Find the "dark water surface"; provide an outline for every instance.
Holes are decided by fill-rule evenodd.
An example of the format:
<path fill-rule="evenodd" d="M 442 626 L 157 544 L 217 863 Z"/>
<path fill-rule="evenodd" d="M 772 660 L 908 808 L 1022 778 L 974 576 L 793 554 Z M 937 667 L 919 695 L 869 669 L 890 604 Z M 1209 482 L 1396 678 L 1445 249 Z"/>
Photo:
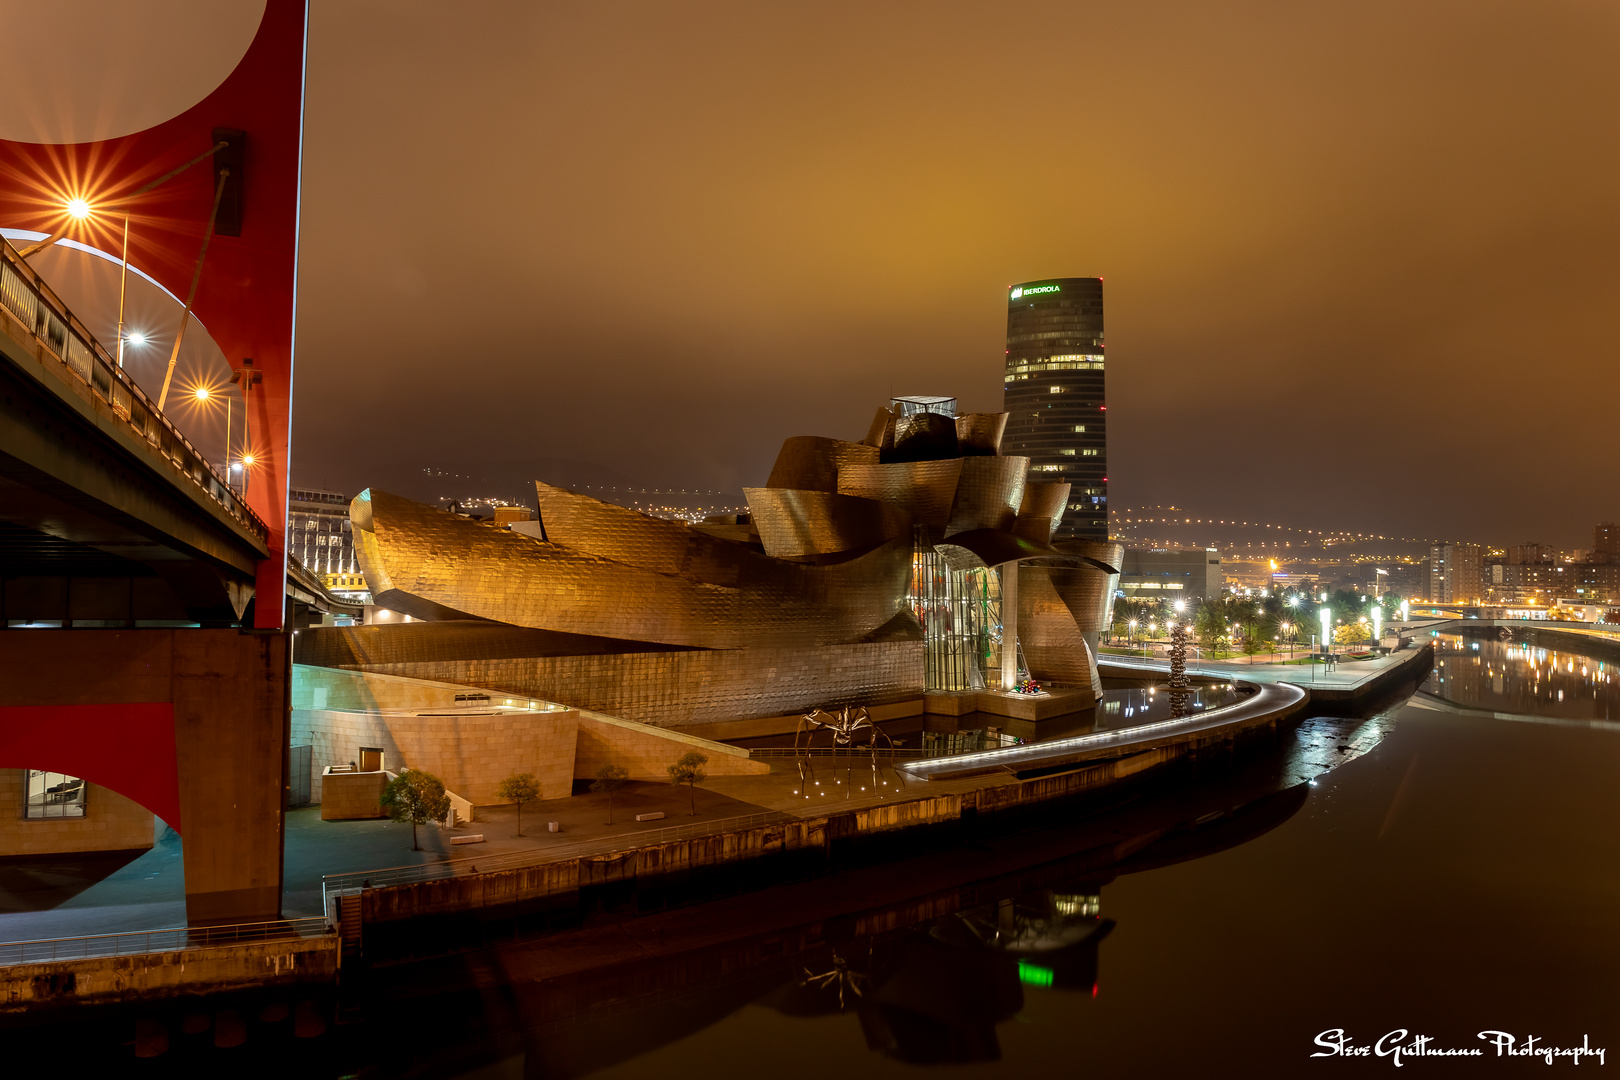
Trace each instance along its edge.
<path fill-rule="evenodd" d="M 1095 948 L 1095 983 L 1051 984 L 1027 968 L 1016 993 L 992 993 L 974 947 L 951 948 L 960 924 L 987 917 L 952 915 L 917 928 L 957 961 L 932 973 L 933 995 L 908 982 L 896 994 L 866 988 L 875 1004 L 847 1002 L 843 1014 L 801 1016 L 783 1008 L 781 994 L 766 995 L 705 1028 L 593 1075 L 916 1076 L 920 1068 L 901 1059 L 927 1056 L 871 1014 L 904 1014 L 908 991 L 919 1014 L 936 1011 L 944 1022 L 931 1043 L 938 1056 L 993 1060 L 929 1065 L 929 1075 L 1303 1076 L 1388 1071 L 1394 1056 L 1311 1058 L 1318 1034 L 1336 1028 L 1364 1047 L 1399 1028 L 1434 1037 L 1429 1047 L 1486 1050 L 1486 1058 L 1407 1058 L 1402 1068 L 1462 1075 L 1545 1070 L 1543 1058 L 1498 1058 L 1483 1029 L 1540 1038 L 1536 1046 L 1609 1048 L 1620 1070 L 1620 731 L 1520 723 L 1427 710 L 1417 701 L 1388 715 L 1387 733 L 1367 753 L 1321 775 L 1296 811 L 1268 831 L 1229 849 L 1120 875 L 1096 887 L 1097 915 L 1113 924 Z M 1573 719 L 1606 718 L 1615 704 L 1614 664 L 1532 645 L 1446 638 L 1426 690 L 1465 706 Z M 975 1003 L 979 1021 L 948 1018 L 951 997 Z"/>
<path fill-rule="evenodd" d="M 1514 642 L 1451 638 L 1439 642 L 1435 676 L 1409 701 L 1370 719 L 1312 718 L 1271 744 L 1255 746 L 1045 830 L 970 836 L 959 846 L 670 912 L 433 962 L 374 971 L 326 1066 L 300 1067 L 298 1073 L 494 1077 L 1042 1077 L 1046 1076 L 1249 1077 L 1391 1074 L 1394 1057 L 1312 1057 L 1320 1034 L 1341 1028 L 1350 1044 L 1370 1049 L 1389 1031 L 1431 1036 L 1430 1049 L 1483 1049 L 1484 1058 L 1407 1057 L 1394 1075 L 1536 1075 L 1578 1067 L 1568 1058 L 1502 1057 L 1476 1033 L 1496 1030 L 1543 1047 L 1610 1050 L 1599 1076 L 1620 1067 L 1620 735 L 1611 662 L 1571 655 Z M 555 978 L 545 974 L 561 957 L 618 940 L 617 963 Z M 665 930 L 712 935 L 705 947 L 656 956 Z M 641 941 L 646 958 L 624 960 L 623 939 Z"/>

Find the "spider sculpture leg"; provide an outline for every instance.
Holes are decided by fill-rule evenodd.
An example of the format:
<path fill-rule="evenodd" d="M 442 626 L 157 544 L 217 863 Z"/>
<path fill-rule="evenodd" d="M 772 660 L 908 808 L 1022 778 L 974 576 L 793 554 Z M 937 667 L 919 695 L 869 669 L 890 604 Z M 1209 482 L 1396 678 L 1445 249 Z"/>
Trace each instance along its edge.
<path fill-rule="evenodd" d="M 820 723 L 815 719 L 818 709 L 802 716 L 795 733 L 795 757 L 801 782 L 800 795 L 808 795 L 807 782 L 813 782 L 814 777 L 812 764 L 808 753 L 815 729 Z M 805 735 L 808 729 L 804 754 L 800 754 L 800 737 Z"/>

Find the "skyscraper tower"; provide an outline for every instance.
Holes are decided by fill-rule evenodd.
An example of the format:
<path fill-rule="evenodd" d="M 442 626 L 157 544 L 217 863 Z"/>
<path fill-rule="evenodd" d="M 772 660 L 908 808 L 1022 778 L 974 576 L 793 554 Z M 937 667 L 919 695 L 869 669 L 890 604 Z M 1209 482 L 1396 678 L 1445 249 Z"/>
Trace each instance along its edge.
<path fill-rule="evenodd" d="M 1105 371 L 1104 366 L 1103 282 L 1102 278 L 1061 278 L 1022 283 L 1009 289 L 1003 408 L 1008 416 L 1001 452 L 1030 458 L 1029 480 L 1070 483 L 1067 510 L 1052 539 L 1108 540 Z"/>

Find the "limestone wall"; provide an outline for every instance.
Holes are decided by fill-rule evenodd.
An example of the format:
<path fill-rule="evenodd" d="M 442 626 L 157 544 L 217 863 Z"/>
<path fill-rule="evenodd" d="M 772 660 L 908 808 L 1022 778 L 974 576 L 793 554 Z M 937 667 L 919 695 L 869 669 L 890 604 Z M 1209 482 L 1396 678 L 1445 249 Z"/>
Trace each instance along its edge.
<path fill-rule="evenodd" d="M 746 750 L 666 729 L 635 723 L 593 712 L 581 711 L 574 767 L 574 778 L 591 779 L 604 764 L 618 764 L 626 767 L 632 780 L 668 781 L 667 768 L 683 755 L 694 750 L 709 757 L 704 769 L 711 777 L 769 773 L 769 764 L 751 759 Z"/>
<path fill-rule="evenodd" d="M 467 713 L 428 716 L 405 712 L 386 713 L 294 708 L 292 742 L 311 744 L 315 788 L 321 787 L 318 772 L 327 766 L 359 761 L 361 747 L 381 748 L 384 769 L 397 772 L 402 766 L 423 770 L 438 776 L 450 790 L 479 806 L 499 803 L 495 790 L 500 781 L 513 772 L 534 772 L 546 800 L 571 795 L 579 714 L 575 711 Z"/>
<path fill-rule="evenodd" d="M 667 728 L 748 718 L 787 715 L 813 707 L 887 704 L 920 698 L 924 683 L 924 655 L 921 641 L 899 640 L 805 647 L 530 656 L 455 656 L 452 649 L 435 650 L 432 625 L 416 633 L 421 624 L 396 627 L 355 627 L 306 633 L 298 648 L 299 656 L 338 669 L 351 669 L 488 689 L 493 693 L 540 698 Z M 315 702 L 301 703 L 295 691 L 295 707 L 316 707 Z M 393 636 L 384 632 L 398 629 L 412 632 Z M 317 670 L 302 663 L 295 670 Z"/>
<path fill-rule="evenodd" d="M 322 820 L 350 820 L 382 818 L 386 815 L 380 804 L 380 797 L 389 777 L 385 771 L 358 773 L 331 773 L 322 775 L 316 788 L 319 794 Z"/>
<path fill-rule="evenodd" d="M 148 849 L 153 845 L 154 815 L 131 800 L 109 789 L 93 783 L 87 785 L 85 799 L 86 814 L 81 818 L 41 819 L 23 819 L 25 787 L 24 771 L 20 769 L 0 769 L 0 856 L 47 854 L 51 853 Z"/>

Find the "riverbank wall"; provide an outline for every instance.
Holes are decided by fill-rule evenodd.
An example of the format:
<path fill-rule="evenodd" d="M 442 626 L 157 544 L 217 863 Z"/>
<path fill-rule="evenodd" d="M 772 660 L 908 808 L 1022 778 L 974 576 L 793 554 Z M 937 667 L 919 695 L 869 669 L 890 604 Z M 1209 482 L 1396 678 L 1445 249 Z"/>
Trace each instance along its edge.
<path fill-rule="evenodd" d="M 53 960 L 0 966 L 0 1018 L 23 1013 L 51 1013 L 86 1006 L 148 1001 L 257 989 L 329 986 L 336 982 L 341 963 L 341 946 L 336 934 L 124 955 Z"/>
<path fill-rule="evenodd" d="M 1273 735 L 1300 717 L 1305 699 L 1297 695 L 1286 707 L 1253 711 L 1232 723 L 1115 752 L 1105 760 L 1059 761 L 1020 773 L 1002 769 L 961 781 L 919 785 L 912 797 L 854 806 L 843 812 L 773 822 L 514 868 L 478 871 L 475 863 L 442 878 L 346 890 L 332 915 L 368 962 L 436 954 L 483 943 L 519 931 L 569 926 L 593 911 L 650 912 L 817 876 L 848 866 L 890 861 L 954 845 L 975 833 L 1035 826 L 1085 813 L 1085 800 L 1113 796 L 1122 785 L 1149 780 L 1174 764 L 1229 751 L 1242 741 Z"/>

